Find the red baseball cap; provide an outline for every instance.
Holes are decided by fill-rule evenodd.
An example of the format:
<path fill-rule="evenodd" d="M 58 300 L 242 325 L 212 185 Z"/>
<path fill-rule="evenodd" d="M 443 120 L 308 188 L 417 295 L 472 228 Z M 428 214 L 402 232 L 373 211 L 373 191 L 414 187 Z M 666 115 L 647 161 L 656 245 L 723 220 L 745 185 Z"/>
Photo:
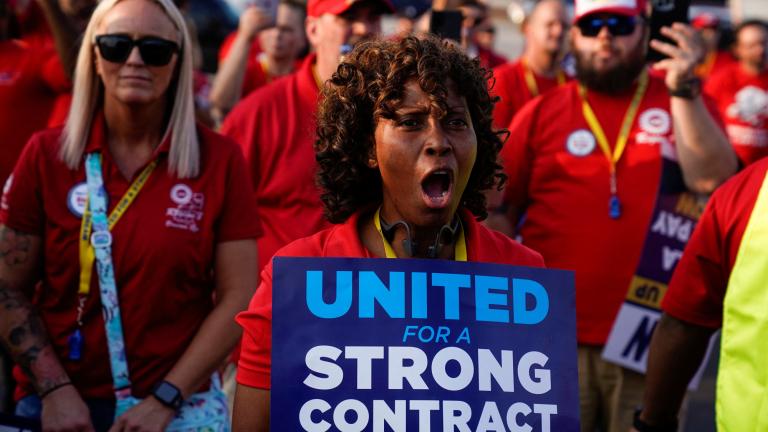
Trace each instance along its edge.
<path fill-rule="evenodd" d="M 644 15 L 646 11 L 646 0 L 575 0 L 575 7 L 574 22 L 587 15 L 599 13 L 608 13 L 629 16 L 633 16 Z"/>
<path fill-rule="evenodd" d="M 344 13 L 356 4 L 364 2 L 369 2 L 374 5 L 379 6 L 382 14 L 387 13 L 394 13 L 395 10 L 392 4 L 389 0 L 309 0 L 307 4 L 307 15 L 313 17 L 319 17 L 325 14 L 339 15 Z"/>
<path fill-rule="evenodd" d="M 691 21 L 691 25 L 697 29 L 712 28 L 716 28 L 719 26 L 720 22 L 719 18 L 715 15 L 711 13 L 705 12 L 698 15 Z"/>

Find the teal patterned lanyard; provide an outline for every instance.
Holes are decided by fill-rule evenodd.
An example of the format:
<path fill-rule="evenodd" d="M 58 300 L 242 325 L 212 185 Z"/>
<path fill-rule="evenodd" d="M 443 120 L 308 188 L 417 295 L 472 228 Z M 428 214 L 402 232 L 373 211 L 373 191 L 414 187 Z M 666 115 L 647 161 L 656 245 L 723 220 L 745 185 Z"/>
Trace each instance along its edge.
<path fill-rule="evenodd" d="M 117 411 L 121 413 L 121 401 L 131 397 L 131 384 L 128 371 L 117 289 L 115 281 L 111 249 L 112 237 L 108 227 L 107 206 L 107 194 L 103 183 L 101 163 L 101 155 L 96 153 L 86 155 L 85 166 L 89 198 L 88 203 L 92 217 L 92 232 L 90 240 L 95 252 L 97 269 L 100 291 L 100 297 L 102 305 L 112 374 L 117 402 Z"/>

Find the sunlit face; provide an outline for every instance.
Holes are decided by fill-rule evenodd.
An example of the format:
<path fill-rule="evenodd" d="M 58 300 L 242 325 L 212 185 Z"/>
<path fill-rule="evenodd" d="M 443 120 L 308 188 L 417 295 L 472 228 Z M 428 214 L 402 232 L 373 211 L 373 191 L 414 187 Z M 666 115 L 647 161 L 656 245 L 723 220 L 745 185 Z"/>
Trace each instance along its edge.
<path fill-rule="evenodd" d="M 96 71 L 103 83 L 105 91 L 105 99 L 121 104 L 132 105 L 150 104 L 165 98 L 173 77 L 179 54 L 174 54 L 169 63 L 164 66 L 149 66 L 144 63 L 137 47 L 134 47 L 126 61 L 122 63 L 115 63 L 103 59 L 98 48 L 94 45 Z M 124 0 L 117 3 L 104 17 L 95 35 L 114 34 L 126 35 L 136 40 L 145 37 L 156 37 L 176 42 L 181 45 L 180 35 L 173 23 L 160 6 L 149 0 Z"/>
<path fill-rule="evenodd" d="M 551 0 L 540 2 L 536 7 L 533 13 L 526 24 L 525 31 L 527 43 L 533 44 L 535 48 L 551 53 L 557 53 L 562 51 L 566 33 L 567 25 L 566 11 L 562 3 L 558 1 Z"/>
<path fill-rule="evenodd" d="M 573 26 L 570 32 L 574 53 L 584 67 L 589 68 L 598 74 L 606 73 L 618 68 L 623 64 L 634 62 L 638 56 L 644 56 L 645 49 L 644 44 L 645 31 L 642 19 L 638 17 L 634 30 L 631 34 L 624 36 L 615 36 L 611 34 L 607 27 L 603 27 L 597 35 L 592 37 L 583 35 L 577 26 Z M 597 17 L 608 17 L 610 14 L 596 14 Z"/>
<path fill-rule="evenodd" d="M 319 17 L 309 17 L 306 22 L 307 37 L 317 53 L 318 57 L 338 59 L 343 54 L 342 47 L 346 45 L 354 45 L 363 40 L 379 34 L 381 30 L 381 18 L 378 5 L 368 2 L 359 2 L 341 15 L 325 14 Z"/>
<path fill-rule="evenodd" d="M 404 98 L 393 119 L 378 119 L 374 134 L 375 144 L 375 154 L 369 163 L 373 167 L 378 167 L 382 177 L 383 189 L 382 213 L 384 218 L 391 221 L 403 220 L 417 227 L 439 227 L 450 222 L 459 206 L 477 156 L 477 141 L 466 100 L 458 95 L 453 84 L 449 82 L 447 102 L 449 111 L 440 119 L 430 103 L 429 95 L 422 90 L 416 81 L 412 80 L 407 83 L 404 90 Z"/>
<path fill-rule="evenodd" d="M 766 57 L 768 46 L 768 32 L 760 26 L 756 25 L 745 26 L 738 34 L 736 45 L 736 53 L 741 62 L 745 63 L 752 67 L 761 70 L 766 67 Z"/>
<path fill-rule="evenodd" d="M 304 46 L 303 13 L 294 7 L 281 3 L 278 7 L 275 26 L 264 30 L 259 33 L 259 41 L 263 51 L 273 58 L 282 59 L 295 58 Z"/>

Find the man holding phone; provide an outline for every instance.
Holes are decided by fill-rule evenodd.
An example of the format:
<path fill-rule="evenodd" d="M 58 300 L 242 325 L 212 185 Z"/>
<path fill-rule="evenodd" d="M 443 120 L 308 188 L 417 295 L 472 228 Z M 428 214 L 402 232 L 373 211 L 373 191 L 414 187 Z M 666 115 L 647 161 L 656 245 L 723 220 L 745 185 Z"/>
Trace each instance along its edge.
<path fill-rule="evenodd" d="M 222 113 L 227 113 L 243 97 L 278 78 L 293 72 L 300 52 L 306 46 L 303 27 L 305 18 L 305 6 L 295 0 L 281 0 L 277 6 L 276 16 L 273 23 L 266 12 L 257 6 L 249 6 L 241 15 L 238 31 L 226 57 L 221 63 L 211 89 L 209 98 L 212 105 Z M 262 51 L 257 55 L 252 55 L 252 46 L 256 39 Z"/>
<path fill-rule="evenodd" d="M 641 402 L 644 376 L 603 360 L 601 354 L 618 311 L 642 262 L 662 266 L 660 247 L 648 241 L 653 214 L 674 210 L 663 197 L 674 195 L 675 200 L 685 192 L 708 194 L 737 170 L 737 160 L 723 132 L 703 102 L 694 70 L 702 54 L 691 27 L 677 23 L 661 31 L 676 44 L 653 40 L 650 46 L 668 57 L 653 66 L 666 74 L 664 80 L 648 72 L 645 62 L 648 47 L 649 27 L 645 0 L 576 0 L 574 25 L 569 33 L 576 62 L 577 80 L 549 91 L 525 106 L 511 121 L 509 141 L 501 152 L 505 170 L 510 177 L 504 199 L 508 224 L 505 229 L 512 235 L 521 234 L 523 243 L 542 254 L 548 267 L 575 270 L 579 374 L 582 431 L 604 430 L 625 432 L 631 427 L 634 410 Z M 674 185 L 674 193 L 666 190 L 668 183 Z"/>

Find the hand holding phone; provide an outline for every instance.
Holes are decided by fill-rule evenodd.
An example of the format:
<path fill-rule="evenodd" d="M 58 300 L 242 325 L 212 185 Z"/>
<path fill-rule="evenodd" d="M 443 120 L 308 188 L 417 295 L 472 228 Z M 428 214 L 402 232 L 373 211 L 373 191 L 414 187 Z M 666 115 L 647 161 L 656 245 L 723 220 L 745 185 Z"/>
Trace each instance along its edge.
<path fill-rule="evenodd" d="M 664 42 L 657 39 L 651 40 L 651 47 L 667 57 L 653 65 L 654 69 L 667 71 L 665 80 L 668 88 L 672 91 L 679 89 L 695 77 L 695 68 L 703 60 L 705 53 L 703 42 L 697 32 L 691 26 L 681 23 L 675 23 L 670 26 L 661 28 L 661 34 L 670 39 L 673 43 Z"/>
<path fill-rule="evenodd" d="M 661 30 L 664 27 L 670 27 L 675 23 L 688 23 L 690 18 L 688 18 L 691 0 L 649 0 L 652 8 L 649 22 L 650 26 L 650 40 L 659 39 L 668 43 L 673 43 L 673 41 L 665 36 Z M 648 51 L 647 60 L 651 62 L 655 62 L 664 59 L 664 54 L 656 50 L 652 46 Z"/>
<path fill-rule="evenodd" d="M 260 31 L 270 26 L 274 21 L 274 17 L 269 16 L 267 12 L 258 6 L 248 6 L 243 12 L 240 17 L 238 31 L 252 40 L 258 33 Z"/>

